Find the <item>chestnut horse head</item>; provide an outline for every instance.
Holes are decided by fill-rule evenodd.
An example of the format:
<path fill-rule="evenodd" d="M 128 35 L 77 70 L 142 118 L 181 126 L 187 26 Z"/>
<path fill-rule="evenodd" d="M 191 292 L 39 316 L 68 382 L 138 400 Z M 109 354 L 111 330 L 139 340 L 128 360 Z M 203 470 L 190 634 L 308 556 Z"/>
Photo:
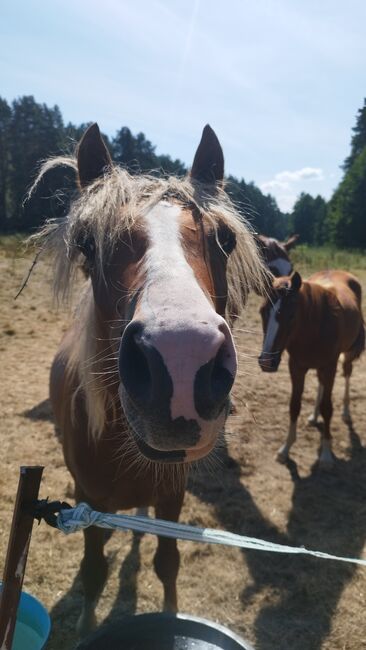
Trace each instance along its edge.
<path fill-rule="evenodd" d="M 236 375 L 237 357 L 229 326 L 231 316 L 243 307 L 249 288 L 261 286 L 263 270 L 252 235 L 223 190 L 223 153 L 216 135 L 209 126 L 205 127 L 189 177 L 181 179 L 138 175 L 133 176 L 114 166 L 96 123 L 87 130 L 78 146 L 76 161 L 60 161 L 75 166 L 81 194 L 72 202 L 68 217 L 56 224 L 48 224 L 39 236 L 45 249 L 52 249 L 55 255 L 55 291 L 63 293 L 68 289 L 75 269 L 82 263 L 88 267 L 89 280 L 79 305 L 70 358 L 78 377 L 78 390 L 84 393 L 90 433 L 96 438 L 104 431 L 110 406 L 115 413 L 117 401 L 127 422 L 129 433 L 143 457 L 162 463 L 178 463 L 196 460 L 208 454 L 215 446 L 228 412 L 229 394 Z"/>
<path fill-rule="evenodd" d="M 301 277 L 298 272 L 294 272 L 291 276 L 276 278 L 273 280 L 272 289 L 260 310 L 262 321 L 264 337 L 262 351 L 259 357 L 259 364 L 262 370 L 266 372 L 277 372 L 280 363 L 282 354 L 289 342 L 294 328 L 295 317 L 298 300 L 298 295 L 302 282 Z"/>

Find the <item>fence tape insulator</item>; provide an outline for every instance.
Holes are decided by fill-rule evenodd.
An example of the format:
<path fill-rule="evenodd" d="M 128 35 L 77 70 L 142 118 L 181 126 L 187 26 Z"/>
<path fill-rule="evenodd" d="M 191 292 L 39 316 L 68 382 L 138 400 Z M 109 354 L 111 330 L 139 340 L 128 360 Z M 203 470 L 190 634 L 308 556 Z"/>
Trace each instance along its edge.
<path fill-rule="evenodd" d="M 80 503 L 74 508 L 61 510 L 57 517 L 57 527 L 67 535 L 90 526 L 95 526 L 108 529 L 130 530 L 141 533 L 148 533 L 165 537 L 204 543 L 219 544 L 248 549 L 271 552 L 297 554 L 304 554 L 324 559 L 346 562 L 366 566 L 366 559 L 348 558 L 317 551 L 309 550 L 304 547 L 295 547 L 269 542 L 260 539 L 240 535 L 224 531 L 207 528 L 200 528 L 185 524 L 172 522 L 143 516 L 114 514 L 103 513 L 95 511 L 86 503 Z"/>

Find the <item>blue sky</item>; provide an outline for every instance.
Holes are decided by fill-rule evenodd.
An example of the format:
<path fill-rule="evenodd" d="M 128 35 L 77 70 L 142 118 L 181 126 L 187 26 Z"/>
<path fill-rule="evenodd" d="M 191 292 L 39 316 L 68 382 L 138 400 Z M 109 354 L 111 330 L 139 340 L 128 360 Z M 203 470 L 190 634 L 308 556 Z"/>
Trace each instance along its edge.
<path fill-rule="evenodd" d="M 103 132 L 112 135 L 124 124 L 134 132 L 143 131 L 157 147 L 157 153 L 168 153 L 190 164 L 204 124 L 210 123 L 218 135 L 224 150 L 227 172 L 254 182 L 276 197 L 282 210 L 290 210 L 301 190 L 329 197 L 341 178 L 340 165 L 348 154 L 352 127 L 366 92 L 366 0 L 225 0 L 73 0 L 2 0 L 0 16 L 0 95 L 10 101 L 21 95 L 33 94 L 37 101 L 59 106 L 65 120 L 77 123 L 97 120 Z"/>

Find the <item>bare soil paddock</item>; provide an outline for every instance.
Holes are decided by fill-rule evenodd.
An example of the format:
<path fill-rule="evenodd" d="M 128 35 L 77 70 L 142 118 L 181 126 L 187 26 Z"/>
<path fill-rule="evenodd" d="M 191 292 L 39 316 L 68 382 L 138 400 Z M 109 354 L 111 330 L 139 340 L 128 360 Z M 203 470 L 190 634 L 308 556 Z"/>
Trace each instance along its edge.
<path fill-rule="evenodd" d="M 319 473 L 316 463 L 319 433 L 305 424 L 315 396 L 315 377 L 309 373 L 299 425 L 299 438 L 293 452 L 293 463 L 288 467 L 277 464 L 273 458 L 286 432 L 289 386 L 286 358 L 275 376 L 262 375 L 256 361 L 261 338 L 257 298 L 251 297 L 247 312 L 236 331 L 242 369 L 234 390 L 237 414 L 228 421 L 227 445 L 214 469 L 196 470 L 190 478 L 181 520 L 191 524 L 220 528 L 291 545 L 301 545 L 343 556 L 363 556 L 366 534 L 366 354 L 355 366 L 351 386 L 353 427 L 347 427 L 341 419 L 342 376 L 338 374 L 334 394 L 335 412 L 333 422 L 334 448 L 338 462 L 331 473 Z M 366 568 L 311 558 L 271 554 L 180 542 L 181 566 L 178 582 L 180 611 L 215 619 L 251 640 L 257 650 L 358 650 L 366 647 Z M 20 464 L 45 464 L 41 496 L 72 501 L 73 487 L 54 433 L 48 398 L 48 375 L 52 357 L 70 315 L 65 309 L 57 313 L 52 307 L 45 266 L 40 265 L 17 302 L 12 299 L 30 262 L 3 248 L 0 252 L 1 283 L 0 346 L 1 355 L 0 434 L 2 469 L 0 476 L 0 557 L 3 564 Z M 49 650 L 69 650 L 75 646 L 74 628 L 81 603 L 81 588 L 78 571 L 82 550 L 82 533 L 67 537 L 43 524 L 34 528 L 24 587 L 42 600 L 52 614 L 53 626 Z M 161 608 L 162 590 L 151 565 L 156 540 L 148 535 L 139 540 L 129 534 L 115 533 L 105 547 L 110 560 L 110 576 L 98 607 L 99 621 L 114 620 L 126 613 L 156 611 Z M 357 273 L 366 288 L 366 271 Z"/>

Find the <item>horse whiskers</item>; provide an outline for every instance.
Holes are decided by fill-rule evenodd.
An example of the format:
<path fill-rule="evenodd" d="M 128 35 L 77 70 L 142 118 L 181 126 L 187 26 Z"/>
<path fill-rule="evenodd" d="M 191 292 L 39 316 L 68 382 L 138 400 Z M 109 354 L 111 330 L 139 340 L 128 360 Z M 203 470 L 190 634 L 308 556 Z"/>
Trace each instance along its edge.
<path fill-rule="evenodd" d="M 85 361 L 84 362 L 82 367 L 85 369 L 90 368 L 90 366 L 95 366 L 93 365 L 99 364 L 101 365 L 107 361 L 117 361 L 119 356 L 115 356 L 115 355 L 114 351 L 113 353 L 111 352 L 110 354 L 104 357 L 99 358 L 101 359 L 96 359 L 92 360 L 92 359 Z"/>
<path fill-rule="evenodd" d="M 91 356 L 84 360 L 80 363 L 80 367 L 85 368 L 94 363 L 97 363 L 103 361 L 103 359 L 109 359 L 107 358 L 111 355 L 116 353 L 115 352 L 112 348 L 112 346 L 108 346 L 99 352 L 94 355 Z M 101 355 L 105 355 L 104 357 Z"/>
<path fill-rule="evenodd" d="M 243 328 L 235 326 L 234 329 L 233 333 L 234 339 L 236 334 L 236 333 L 240 332 L 241 333 L 250 334 L 257 337 L 261 335 L 262 332 L 259 330 L 255 330 Z"/>
<path fill-rule="evenodd" d="M 130 319 L 127 319 L 118 318 L 114 319 L 110 319 L 105 321 L 105 324 L 111 326 L 112 328 L 116 328 L 118 325 L 122 325 L 130 322 Z"/>
<path fill-rule="evenodd" d="M 258 348 L 253 350 L 252 348 L 250 352 L 249 352 L 245 349 L 241 349 L 240 346 L 237 346 L 237 355 L 240 357 L 244 357 L 250 359 L 256 359 L 259 354 L 260 354 L 261 350 Z"/>

